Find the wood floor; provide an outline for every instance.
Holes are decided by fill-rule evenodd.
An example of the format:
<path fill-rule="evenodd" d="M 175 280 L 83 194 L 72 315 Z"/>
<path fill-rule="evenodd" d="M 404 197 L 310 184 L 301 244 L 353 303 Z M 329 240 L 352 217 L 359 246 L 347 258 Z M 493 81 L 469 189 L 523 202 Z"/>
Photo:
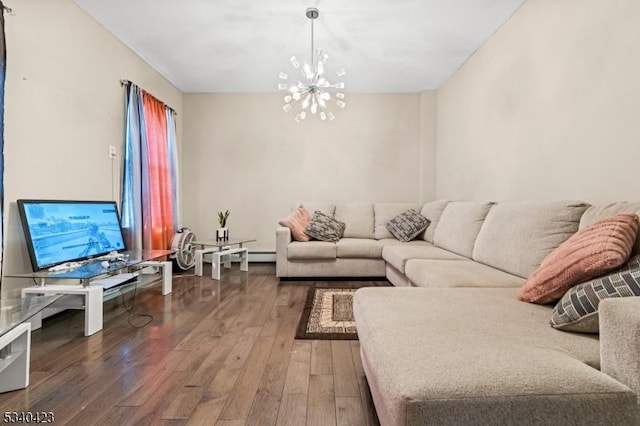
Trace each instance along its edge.
<path fill-rule="evenodd" d="M 358 341 L 294 340 L 309 282 L 278 282 L 273 264 L 251 264 L 249 273 L 240 272 L 235 264 L 231 271 L 224 271 L 222 280 L 218 282 L 206 277 L 174 276 L 173 294 L 162 297 L 160 284 L 138 290 L 133 312 L 152 315 L 152 322 L 141 328 L 131 327 L 144 324 L 146 318 L 127 314 L 121 297 L 105 303 L 104 330 L 90 337 L 83 337 L 83 311 L 67 311 L 45 320 L 43 328 L 32 333 L 30 386 L 26 389 L 0 395 L 0 411 L 52 411 L 56 424 L 91 425 L 374 425 L 378 423 L 360 360 Z M 128 307 L 131 302 L 132 292 L 123 295 Z"/>

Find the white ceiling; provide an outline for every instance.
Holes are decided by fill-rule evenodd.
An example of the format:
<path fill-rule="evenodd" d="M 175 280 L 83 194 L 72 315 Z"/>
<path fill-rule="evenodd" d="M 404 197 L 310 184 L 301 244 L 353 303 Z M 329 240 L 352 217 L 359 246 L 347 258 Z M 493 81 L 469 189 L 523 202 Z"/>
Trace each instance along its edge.
<path fill-rule="evenodd" d="M 343 67 L 348 71 L 345 80 L 348 92 L 414 92 L 437 88 L 506 21 L 525 0 L 192 0 L 73 0 L 84 10 L 184 92 L 277 92 L 278 72 L 293 71 L 288 59 L 294 54 L 302 60 L 310 60 L 311 24 L 304 14 L 307 7 L 316 6 L 321 14 L 315 22 L 315 45 L 324 49 L 331 56 L 326 66 L 330 72 Z"/>

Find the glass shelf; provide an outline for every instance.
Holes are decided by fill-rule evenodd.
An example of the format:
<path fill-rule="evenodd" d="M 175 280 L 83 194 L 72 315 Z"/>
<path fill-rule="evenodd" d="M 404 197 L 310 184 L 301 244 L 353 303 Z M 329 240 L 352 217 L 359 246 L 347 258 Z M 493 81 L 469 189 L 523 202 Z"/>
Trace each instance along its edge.
<path fill-rule="evenodd" d="M 62 297 L 62 295 L 48 295 L 17 299 L 0 299 L 0 337 L 4 335 L 23 322 L 27 321 L 47 307 Z"/>
<path fill-rule="evenodd" d="M 124 259 L 121 261 L 109 261 L 109 266 L 105 268 L 102 263 L 109 260 L 105 258 L 95 258 L 84 262 L 78 267 L 61 271 L 54 271 L 44 270 L 27 273 L 9 273 L 5 274 L 6 277 L 19 278 L 30 278 L 44 280 L 58 279 L 65 280 L 73 279 L 87 281 L 103 275 L 112 275 L 131 268 L 148 261 L 156 260 L 171 254 L 172 250 L 133 250 L 129 251 L 124 251 L 119 253 L 119 258 Z"/>

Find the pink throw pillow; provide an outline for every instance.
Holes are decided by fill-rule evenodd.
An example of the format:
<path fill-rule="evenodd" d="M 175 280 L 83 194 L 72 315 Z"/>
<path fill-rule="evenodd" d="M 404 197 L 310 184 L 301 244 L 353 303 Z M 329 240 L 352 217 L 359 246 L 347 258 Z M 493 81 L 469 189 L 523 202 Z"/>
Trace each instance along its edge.
<path fill-rule="evenodd" d="M 623 213 L 595 223 L 577 232 L 554 250 L 543 260 L 540 266 L 527 280 L 519 293 L 518 298 L 523 301 L 540 304 L 547 304 L 558 300 L 573 286 L 606 273 L 624 264 L 628 259 L 633 248 L 638 230 L 638 215 L 629 213 Z"/>
<path fill-rule="evenodd" d="M 300 206 L 295 210 L 286 218 L 279 222 L 280 225 L 288 227 L 291 231 L 292 237 L 296 240 L 305 242 L 310 241 L 310 237 L 303 231 L 310 222 L 312 218 L 310 214 L 304 207 Z"/>

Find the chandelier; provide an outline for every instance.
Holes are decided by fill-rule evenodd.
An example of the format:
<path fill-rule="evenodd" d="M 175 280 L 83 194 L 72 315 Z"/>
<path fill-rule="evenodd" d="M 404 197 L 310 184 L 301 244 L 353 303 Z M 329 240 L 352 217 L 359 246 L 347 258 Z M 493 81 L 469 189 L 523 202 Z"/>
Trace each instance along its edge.
<path fill-rule="evenodd" d="M 277 89 L 288 92 L 284 97 L 283 111 L 288 112 L 295 106 L 300 108 L 295 117 L 295 122 L 302 122 L 309 114 L 319 116 L 321 120 L 334 120 L 335 116 L 329 109 L 330 103 L 334 103 L 338 107 L 342 109 L 347 105 L 344 101 L 345 95 L 342 91 L 345 86 L 344 82 L 331 83 L 326 76 L 325 64 L 329 57 L 322 49 L 314 49 L 314 21 L 319 15 L 318 8 L 306 8 L 305 16 L 311 20 L 311 63 L 304 62 L 302 65 L 294 55 L 290 59 L 291 65 L 300 72 L 300 77 L 291 76 L 284 72 L 279 72 L 280 81 Z M 337 77 L 343 77 L 346 73 L 343 68 L 336 73 Z"/>

